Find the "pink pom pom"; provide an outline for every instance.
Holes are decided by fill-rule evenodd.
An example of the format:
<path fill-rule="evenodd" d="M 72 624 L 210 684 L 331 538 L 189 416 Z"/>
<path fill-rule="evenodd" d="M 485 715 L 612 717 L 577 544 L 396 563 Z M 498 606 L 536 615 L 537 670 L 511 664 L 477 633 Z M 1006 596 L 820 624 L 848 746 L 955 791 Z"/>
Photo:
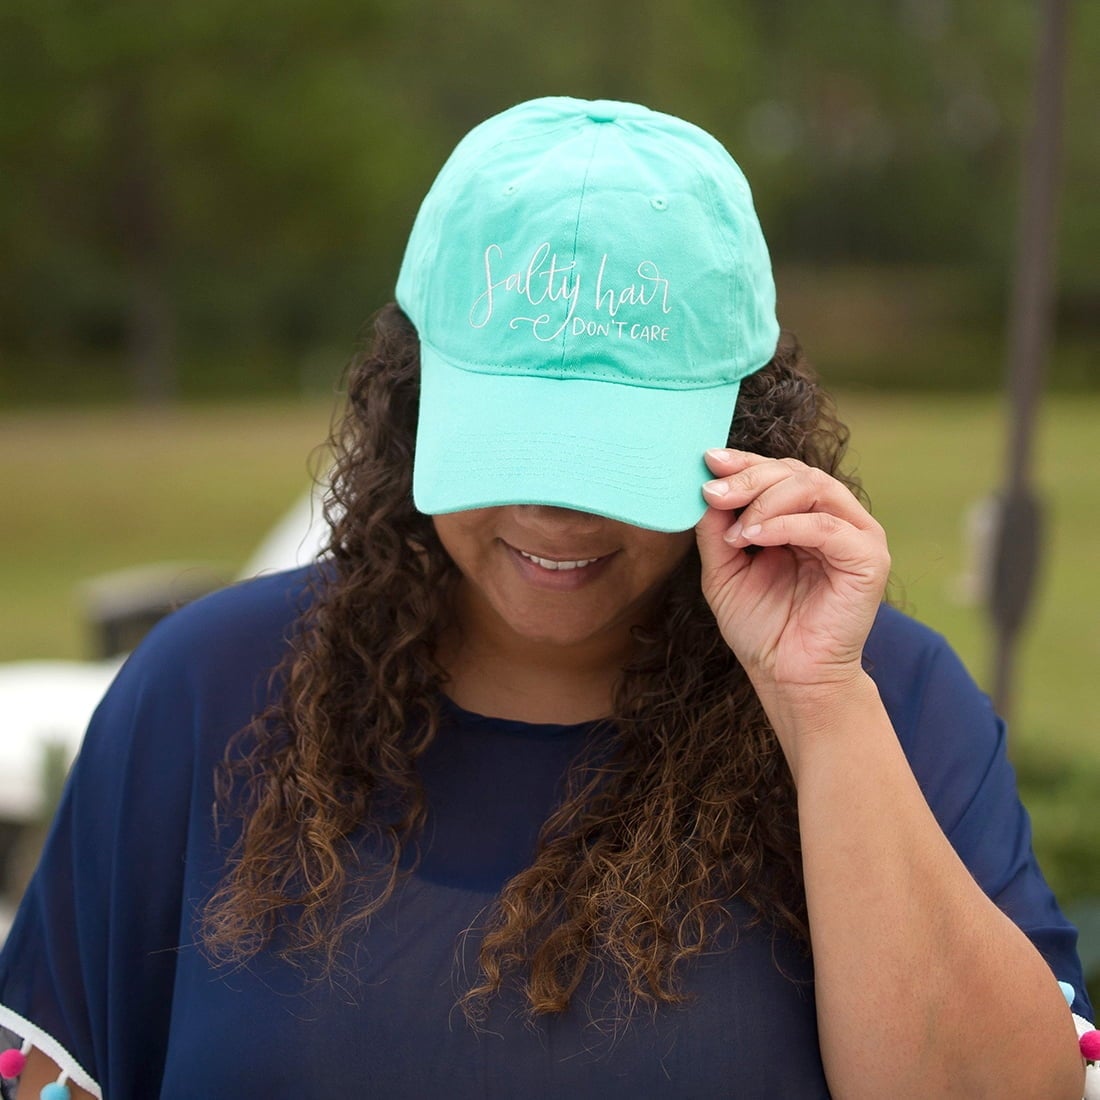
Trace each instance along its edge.
<path fill-rule="evenodd" d="M 0 1053 L 0 1076 L 7 1078 L 16 1078 L 23 1072 L 26 1062 L 26 1057 L 21 1051 L 15 1048 L 10 1048 Z"/>
<path fill-rule="evenodd" d="M 1095 1061 L 1100 1060 L 1100 1030 L 1091 1030 L 1083 1034 L 1080 1038 L 1080 1049 L 1084 1058 L 1089 1061 Z"/>

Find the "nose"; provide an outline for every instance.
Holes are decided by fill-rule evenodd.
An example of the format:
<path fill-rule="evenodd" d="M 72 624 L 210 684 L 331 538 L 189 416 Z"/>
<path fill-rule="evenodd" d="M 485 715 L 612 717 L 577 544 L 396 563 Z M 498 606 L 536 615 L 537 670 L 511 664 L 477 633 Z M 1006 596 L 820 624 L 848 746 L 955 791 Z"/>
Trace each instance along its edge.
<path fill-rule="evenodd" d="M 595 514 L 564 507 L 545 505 L 514 505 L 518 523 L 537 533 L 559 535 L 563 534 L 586 535 L 598 532 L 610 523 L 606 518 Z"/>

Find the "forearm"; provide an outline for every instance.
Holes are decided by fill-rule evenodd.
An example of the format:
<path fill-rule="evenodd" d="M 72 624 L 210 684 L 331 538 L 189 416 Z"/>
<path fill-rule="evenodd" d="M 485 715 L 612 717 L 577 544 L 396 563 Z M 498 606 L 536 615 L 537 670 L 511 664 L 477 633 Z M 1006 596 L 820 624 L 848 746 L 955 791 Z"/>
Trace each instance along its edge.
<path fill-rule="evenodd" d="M 1083 1070 L 1070 1018 L 1052 973 L 1026 938 L 981 891 L 944 837 L 912 774 L 872 681 L 864 676 L 844 690 L 806 700 L 774 694 L 764 700 L 796 777 L 822 1054 L 831 1088 L 839 1100 L 873 1097 L 1011 1097 L 1081 1100 Z"/>

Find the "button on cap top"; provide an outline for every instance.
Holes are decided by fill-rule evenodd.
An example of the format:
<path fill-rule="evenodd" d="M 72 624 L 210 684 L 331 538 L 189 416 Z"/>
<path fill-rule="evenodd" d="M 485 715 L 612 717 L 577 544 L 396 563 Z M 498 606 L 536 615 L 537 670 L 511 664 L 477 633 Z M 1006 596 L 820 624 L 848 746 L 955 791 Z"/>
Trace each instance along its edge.
<path fill-rule="evenodd" d="M 588 118 L 592 121 L 598 123 L 609 123 L 617 120 L 619 113 L 619 105 L 613 101 L 599 100 L 591 103 L 588 112 Z"/>

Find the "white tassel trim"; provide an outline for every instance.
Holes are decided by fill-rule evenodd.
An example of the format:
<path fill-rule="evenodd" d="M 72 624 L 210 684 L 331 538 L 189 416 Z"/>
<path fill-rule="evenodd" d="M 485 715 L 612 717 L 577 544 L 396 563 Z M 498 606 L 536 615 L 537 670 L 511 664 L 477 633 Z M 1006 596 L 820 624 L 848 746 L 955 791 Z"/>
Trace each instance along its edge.
<path fill-rule="evenodd" d="M 62 1073 L 62 1082 L 67 1079 L 88 1092 L 98 1100 L 102 1100 L 102 1092 L 98 1084 L 66 1049 L 63 1045 L 47 1033 L 6 1006 L 0 1005 L 0 1026 L 18 1035 L 41 1051 L 57 1064 Z"/>

